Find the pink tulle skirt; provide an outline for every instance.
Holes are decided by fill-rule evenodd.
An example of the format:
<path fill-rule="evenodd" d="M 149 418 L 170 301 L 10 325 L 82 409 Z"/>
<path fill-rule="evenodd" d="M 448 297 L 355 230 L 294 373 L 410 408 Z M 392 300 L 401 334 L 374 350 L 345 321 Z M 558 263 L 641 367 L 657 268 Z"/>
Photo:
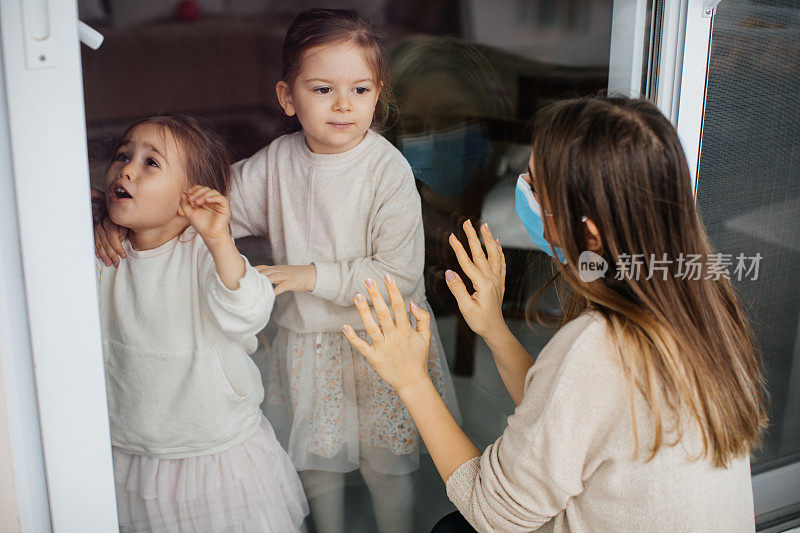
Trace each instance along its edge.
<path fill-rule="evenodd" d="M 293 464 L 278 442 L 270 425 L 264 416 L 255 434 L 241 444 L 219 453 L 181 459 L 161 459 L 131 454 L 114 446 L 113 451 L 114 472 L 120 532 L 151 531 L 168 533 L 269 532 L 278 533 L 298 531 L 308 510 L 306 498 Z"/>

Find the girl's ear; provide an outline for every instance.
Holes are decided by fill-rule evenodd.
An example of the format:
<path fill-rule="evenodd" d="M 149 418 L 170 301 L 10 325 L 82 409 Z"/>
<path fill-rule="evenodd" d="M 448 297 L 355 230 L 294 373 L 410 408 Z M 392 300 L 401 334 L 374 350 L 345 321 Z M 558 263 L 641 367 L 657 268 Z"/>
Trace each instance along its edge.
<path fill-rule="evenodd" d="M 283 81 L 279 81 L 276 85 L 276 92 L 279 103 L 287 116 L 294 116 L 296 113 L 295 109 L 292 103 L 291 91 L 289 85 Z"/>
<path fill-rule="evenodd" d="M 181 198 L 178 206 L 177 213 L 178 215 L 182 217 L 186 217 L 186 215 L 183 209 L 182 208 L 182 204 L 187 201 L 186 191 L 181 192 Z"/>

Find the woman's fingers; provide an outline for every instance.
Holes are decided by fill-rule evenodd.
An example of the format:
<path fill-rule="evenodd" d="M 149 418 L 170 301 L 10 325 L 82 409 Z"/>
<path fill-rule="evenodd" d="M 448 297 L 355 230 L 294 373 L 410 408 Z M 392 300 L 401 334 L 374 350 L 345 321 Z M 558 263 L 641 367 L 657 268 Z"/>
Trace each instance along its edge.
<path fill-rule="evenodd" d="M 393 276 L 387 274 L 384 281 L 389 295 L 391 308 L 397 327 L 402 331 L 406 331 L 411 329 L 410 323 L 407 314 L 404 301 L 399 289 Z"/>
<path fill-rule="evenodd" d="M 505 288 L 506 264 L 505 257 L 502 248 L 498 239 L 494 239 L 497 245 L 497 248 L 499 252 L 501 269 L 500 272 L 500 280 Z"/>
<path fill-rule="evenodd" d="M 364 295 L 359 293 L 355 298 L 355 304 L 365 328 L 374 345 L 383 341 L 383 335 L 378 325 L 373 317 Z"/>
<path fill-rule="evenodd" d="M 373 354 L 373 350 L 372 346 L 357 335 L 351 326 L 347 325 L 342 326 L 343 333 L 352 346 L 356 349 L 369 360 L 370 360 Z"/>
<path fill-rule="evenodd" d="M 365 284 L 381 328 L 385 334 L 387 327 L 394 325 L 389 309 L 384 300 L 382 295 L 379 290 L 376 282 L 370 277 Z"/>
<path fill-rule="evenodd" d="M 449 240 L 449 242 L 455 253 L 458 262 L 462 269 L 467 275 L 473 283 L 475 285 L 481 284 L 485 280 L 485 276 L 480 270 L 470 259 L 466 251 L 460 241 L 451 233 Z"/>
<path fill-rule="evenodd" d="M 500 255 L 497 243 L 494 238 L 488 225 L 488 223 L 484 223 L 480 228 L 484 245 L 486 249 L 488 257 L 488 263 L 491 270 L 494 275 L 498 275 L 500 271 Z"/>
<path fill-rule="evenodd" d="M 412 300 L 410 302 L 410 309 L 416 320 L 416 330 L 428 343 L 430 340 L 430 313 L 424 310 Z"/>
<path fill-rule="evenodd" d="M 483 271 L 489 267 L 488 262 L 481 245 L 480 240 L 470 220 L 468 219 L 463 223 L 463 228 L 466 234 L 472 257 L 472 261 L 477 267 Z"/>
<path fill-rule="evenodd" d="M 468 292 L 465 285 L 458 274 L 450 270 L 445 273 L 445 277 L 448 287 L 451 291 L 456 299 L 459 308 L 463 314 L 471 306 L 476 305 L 474 300 Z"/>

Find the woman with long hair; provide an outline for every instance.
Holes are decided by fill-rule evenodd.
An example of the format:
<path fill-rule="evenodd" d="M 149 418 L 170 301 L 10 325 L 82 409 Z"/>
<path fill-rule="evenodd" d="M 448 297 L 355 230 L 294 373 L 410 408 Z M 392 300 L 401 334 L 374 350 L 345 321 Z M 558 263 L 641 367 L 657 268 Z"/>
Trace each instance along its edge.
<path fill-rule="evenodd" d="M 410 411 L 447 488 L 448 496 L 471 526 L 480 531 L 583 530 L 613 531 L 754 530 L 749 454 L 766 423 L 761 369 L 751 330 L 729 280 L 720 274 L 720 257 L 714 253 L 694 205 L 687 162 L 675 129 L 650 101 L 623 98 L 585 98 L 557 102 L 540 112 L 535 123 L 532 154 L 518 194 L 530 195 L 533 210 L 517 209 L 535 239 L 540 237 L 558 270 L 552 281 L 561 285 L 563 313 L 557 318 L 559 330 L 534 361 L 506 326 L 501 311 L 505 273 L 504 252 L 485 224 L 480 228 L 483 244 L 469 222 L 464 224 L 469 253 L 454 235 L 449 240 L 475 291 L 471 295 L 456 272 L 447 271 L 447 281 L 468 324 L 489 345 L 504 383 L 517 406 L 503 434 L 481 454 L 453 420 L 425 373 L 431 316 L 410 301 L 413 327 L 393 279 L 385 279 L 391 302 L 387 305 L 374 285 L 367 287 L 378 322 L 363 298 L 355 300 L 372 345 L 354 335 L 352 325 L 344 325 L 345 335 L 397 392 Z M 582 269 L 591 261 L 597 269 Z"/>

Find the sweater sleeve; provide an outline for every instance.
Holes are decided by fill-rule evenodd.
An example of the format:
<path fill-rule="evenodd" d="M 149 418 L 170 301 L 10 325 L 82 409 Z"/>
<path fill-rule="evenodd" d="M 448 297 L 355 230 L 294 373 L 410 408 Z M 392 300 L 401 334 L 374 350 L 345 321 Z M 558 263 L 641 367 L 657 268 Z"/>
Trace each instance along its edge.
<path fill-rule="evenodd" d="M 399 178 L 385 180 L 378 189 L 375 202 L 377 206 L 370 222 L 373 255 L 342 262 L 315 262 L 317 281 L 311 294 L 342 306 L 352 305 L 356 294 L 366 291 L 364 284 L 368 278 L 375 279 L 385 296 L 386 292 L 382 280 L 386 274 L 392 274 L 402 295 L 406 298 L 413 295 L 423 277 L 424 259 L 424 239 L 421 214 L 421 203 L 410 168 L 404 160 L 405 165 L 395 165 L 383 171 Z"/>
<path fill-rule="evenodd" d="M 231 168 L 232 173 L 231 188 L 228 196 L 231 208 L 231 218 L 230 222 L 232 235 L 235 239 L 246 236 L 254 236 L 267 237 L 267 162 L 268 146 L 250 157 L 233 164 Z"/>
<path fill-rule="evenodd" d="M 239 287 L 235 290 L 230 290 L 224 285 L 217 272 L 213 258 L 206 248 L 200 256 L 200 268 L 201 302 L 211 320 L 232 339 L 243 344 L 248 352 L 255 350 L 256 344 L 255 335 L 265 327 L 269 319 L 275 300 L 275 296 L 270 280 L 250 265 L 247 259 L 243 257 L 246 269 L 243 277 L 239 279 Z"/>
<path fill-rule="evenodd" d="M 544 351 L 532 369 L 534 373 L 522 402 L 510 418 L 503 434 L 479 457 L 463 463 L 446 482 L 448 496 L 466 519 L 479 531 L 523 532 L 540 528 L 566 508 L 568 501 L 582 492 L 584 482 L 601 463 L 602 450 L 617 419 L 625 413 L 626 404 L 623 379 L 611 360 L 597 349 L 599 339 L 590 335 L 582 335 L 564 356 L 557 357 L 559 364 L 544 360 Z"/>

